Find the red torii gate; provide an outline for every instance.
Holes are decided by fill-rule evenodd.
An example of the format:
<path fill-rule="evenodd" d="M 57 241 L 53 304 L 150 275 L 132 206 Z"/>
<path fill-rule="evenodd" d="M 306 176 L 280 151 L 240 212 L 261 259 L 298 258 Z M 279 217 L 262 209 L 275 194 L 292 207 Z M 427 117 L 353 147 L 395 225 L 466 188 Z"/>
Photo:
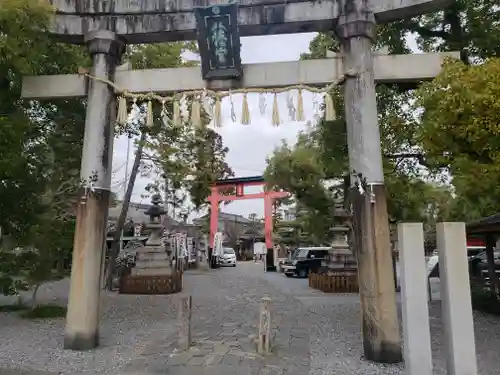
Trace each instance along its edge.
<path fill-rule="evenodd" d="M 231 201 L 264 198 L 264 215 L 265 237 L 265 242 L 267 250 L 266 261 L 267 270 L 275 270 L 274 259 L 274 254 L 272 238 L 273 225 L 272 212 L 273 200 L 289 196 L 289 193 L 280 191 L 266 191 L 259 193 L 246 194 L 244 190 L 246 186 L 264 186 L 265 182 L 263 176 L 254 176 L 252 177 L 245 177 L 217 180 L 211 188 L 211 194 L 208 198 L 210 203 L 210 226 L 209 251 L 210 267 L 216 267 L 216 259 L 212 255 L 214 244 L 214 236 L 218 229 L 219 203 L 225 201 Z M 222 195 L 221 190 L 235 189 L 235 195 Z"/>

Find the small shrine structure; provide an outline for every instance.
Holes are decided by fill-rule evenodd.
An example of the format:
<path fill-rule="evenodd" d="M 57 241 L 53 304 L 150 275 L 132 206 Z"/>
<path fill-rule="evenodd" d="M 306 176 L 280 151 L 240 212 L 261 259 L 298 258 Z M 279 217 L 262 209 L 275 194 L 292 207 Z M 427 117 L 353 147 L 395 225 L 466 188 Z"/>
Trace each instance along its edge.
<path fill-rule="evenodd" d="M 147 227 L 151 232 L 150 236 L 143 247 L 137 249 L 136 261 L 130 275 L 124 276 L 120 281 L 120 293 L 129 294 L 168 294 L 180 292 L 182 288 L 182 271 L 172 268 L 172 252 L 170 247 L 165 246 L 162 236 L 164 230 L 161 218 L 167 213 L 160 204 L 162 200 L 159 194 L 152 196 L 152 204 L 146 212 L 150 219 Z"/>

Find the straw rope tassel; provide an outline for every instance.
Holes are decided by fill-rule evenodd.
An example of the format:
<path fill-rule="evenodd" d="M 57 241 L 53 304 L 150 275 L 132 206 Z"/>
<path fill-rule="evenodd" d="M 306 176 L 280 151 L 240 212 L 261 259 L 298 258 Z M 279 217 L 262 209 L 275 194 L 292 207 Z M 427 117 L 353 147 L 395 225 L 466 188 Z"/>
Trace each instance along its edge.
<path fill-rule="evenodd" d="M 325 120 L 328 121 L 334 121 L 336 117 L 336 115 L 332 96 L 328 91 L 325 95 Z"/>
<path fill-rule="evenodd" d="M 249 125 L 250 123 L 250 115 L 248 101 L 247 95 L 246 92 L 243 96 L 242 112 L 241 123 L 244 125 Z"/>
<path fill-rule="evenodd" d="M 162 121 L 165 127 L 169 125 L 169 119 L 168 112 L 167 110 L 165 101 L 162 101 L 162 108 L 161 115 Z"/>
<path fill-rule="evenodd" d="M 277 98 L 277 94 L 275 92 L 274 97 L 273 105 L 272 120 L 272 124 L 275 126 L 279 126 L 281 122 L 279 112 L 278 102 Z"/>
<path fill-rule="evenodd" d="M 178 101 L 176 99 L 173 104 L 173 126 L 179 126 L 180 124 L 180 105 Z"/>
<path fill-rule="evenodd" d="M 222 125 L 221 106 L 221 101 L 220 96 L 217 96 L 216 99 L 214 110 L 214 126 L 218 128 L 220 128 Z"/>
<path fill-rule="evenodd" d="M 127 101 L 125 97 L 124 96 L 120 96 L 118 100 L 117 121 L 118 124 L 123 125 L 127 123 L 128 119 L 128 114 Z"/>
<path fill-rule="evenodd" d="M 153 125 L 153 107 L 152 102 L 153 101 L 149 100 L 147 106 L 146 125 L 147 127 L 151 128 Z"/>
<path fill-rule="evenodd" d="M 193 98 L 192 106 L 191 111 L 191 121 L 194 127 L 200 127 L 201 125 L 201 117 L 200 110 L 201 112 L 200 103 L 196 98 Z"/>
<path fill-rule="evenodd" d="M 302 89 L 299 89 L 298 91 L 297 106 L 297 121 L 305 121 L 304 107 L 303 100 L 303 96 Z"/>

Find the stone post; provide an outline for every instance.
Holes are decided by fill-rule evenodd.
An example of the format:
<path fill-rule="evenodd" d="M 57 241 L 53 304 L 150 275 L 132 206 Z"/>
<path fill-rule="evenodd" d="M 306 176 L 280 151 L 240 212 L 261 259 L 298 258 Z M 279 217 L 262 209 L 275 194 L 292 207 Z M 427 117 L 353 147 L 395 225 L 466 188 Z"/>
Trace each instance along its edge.
<path fill-rule="evenodd" d="M 431 344 L 427 295 L 427 279 L 424 248 L 423 224 L 419 223 L 403 223 L 398 225 L 398 239 L 400 259 L 400 276 L 404 342 L 405 375 L 433 375 Z"/>
<path fill-rule="evenodd" d="M 187 350 L 191 345 L 191 319 L 192 297 L 189 295 L 185 296 L 180 296 L 179 300 L 178 309 L 178 326 L 179 331 L 178 338 L 178 350 Z"/>
<path fill-rule="evenodd" d="M 336 29 L 342 48 L 344 73 L 346 77 L 344 85 L 345 113 L 347 127 L 351 188 L 351 199 L 353 206 L 354 245 L 358 263 L 358 272 L 363 324 L 363 343 L 365 359 L 391 364 L 402 360 L 396 303 L 389 228 L 382 162 L 379 128 L 377 120 L 377 113 L 372 50 L 373 41 L 376 34 L 375 18 L 368 0 L 339 0 L 338 4 L 340 13 Z"/>
<path fill-rule="evenodd" d="M 271 320 L 270 305 L 271 301 L 269 297 L 263 297 L 261 303 L 260 313 L 259 318 L 258 346 L 258 354 L 269 354 L 271 350 Z"/>
<path fill-rule="evenodd" d="M 88 98 L 81 169 L 81 178 L 84 182 L 84 186 L 81 190 L 81 200 L 78 205 L 72 262 L 72 268 L 64 344 L 65 349 L 86 350 L 98 347 L 99 305 L 101 282 L 101 264 L 104 248 L 111 182 L 113 141 L 113 130 L 116 113 L 116 99 L 112 88 L 107 84 L 96 80 L 88 79 Z M 85 40 L 93 61 L 90 75 L 113 81 L 116 67 L 124 50 L 124 45 L 113 32 L 101 30 L 88 34 Z"/>
<path fill-rule="evenodd" d="M 441 285 L 442 317 L 444 325 L 444 330 L 446 349 L 447 375 L 477 375 L 477 368 L 475 342 L 468 265 L 465 224 L 459 222 L 449 223 L 438 223 L 436 227 L 437 243 L 439 258 L 439 269 Z"/>

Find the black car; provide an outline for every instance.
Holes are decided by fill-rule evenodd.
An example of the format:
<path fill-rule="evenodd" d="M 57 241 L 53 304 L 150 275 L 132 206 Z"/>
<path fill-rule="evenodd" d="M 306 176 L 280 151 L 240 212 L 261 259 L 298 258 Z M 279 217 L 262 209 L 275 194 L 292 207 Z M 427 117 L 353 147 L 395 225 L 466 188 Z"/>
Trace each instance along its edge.
<path fill-rule="evenodd" d="M 486 252 L 483 252 L 476 256 L 472 257 L 469 261 L 469 271 L 472 276 L 478 277 L 487 280 L 489 279 L 489 274 L 487 256 Z M 500 251 L 494 251 L 493 255 L 494 257 L 494 265 L 495 271 L 499 277 L 500 275 Z"/>
<path fill-rule="evenodd" d="M 309 247 L 307 248 L 298 248 L 290 259 L 284 262 L 283 268 L 284 274 L 288 277 L 296 276 L 304 278 L 308 276 L 309 272 L 316 272 L 321 266 L 322 261 L 326 256 L 331 248 L 325 247 Z"/>
<path fill-rule="evenodd" d="M 469 274 L 471 277 L 480 278 L 487 280 L 489 278 L 487 256 L 485 250 L 477 255 L 468 256 L 468 262 Z M 428 267 L 428 278 L 439 278 L 439 263 L 437 257 L 430 257 L 435 258 L 433 261 L 429 260 Z M 494 263 L 495 271 L 500 278 L 500 251 L 494 251 Z"/>

